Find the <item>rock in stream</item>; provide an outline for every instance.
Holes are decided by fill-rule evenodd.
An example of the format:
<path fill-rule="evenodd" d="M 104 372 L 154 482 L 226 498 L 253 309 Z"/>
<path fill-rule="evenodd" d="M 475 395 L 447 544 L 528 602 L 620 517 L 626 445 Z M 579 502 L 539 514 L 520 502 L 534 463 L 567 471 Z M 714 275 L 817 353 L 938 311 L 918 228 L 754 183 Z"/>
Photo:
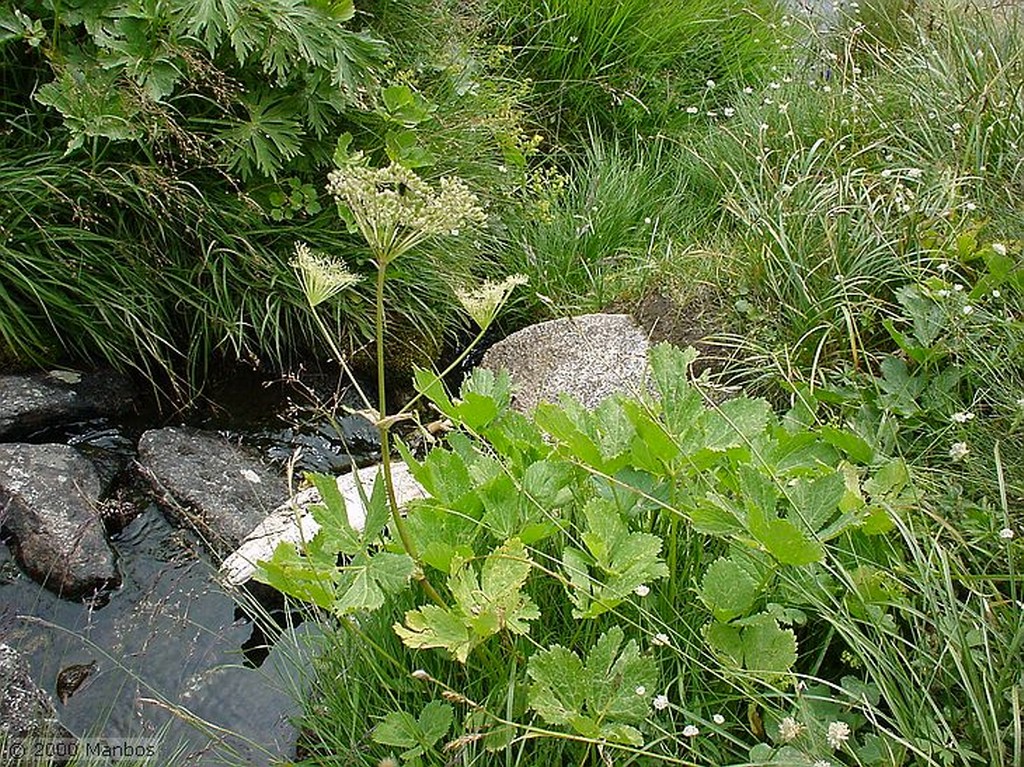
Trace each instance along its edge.
<path fill-rule="evenodd" d="M 91 463 L 73 448 L 63 445 L 36 445 L 16 443 L 0 445 L 0 529 L 10 538 L 17 557 L 23 568 L 38 582 L 65 598 L 78 599 L 118 585 L 120 580 L 114 554 L 107 541 L 99 508 L 100 482 Z"/>

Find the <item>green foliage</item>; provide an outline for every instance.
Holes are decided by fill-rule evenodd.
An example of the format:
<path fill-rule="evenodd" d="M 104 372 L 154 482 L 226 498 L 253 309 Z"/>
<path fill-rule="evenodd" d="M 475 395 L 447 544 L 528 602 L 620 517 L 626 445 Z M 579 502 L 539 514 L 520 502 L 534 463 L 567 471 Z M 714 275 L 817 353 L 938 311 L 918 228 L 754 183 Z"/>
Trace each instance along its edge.
<path fill-rule="evenodd" d="M 573 616 L 579 618 L 593 618 L 618 606 L 638 587 L 667 576 L 668 568 L 660 557 L 662 541 L 659 536 L 647 533 L 630 532 L 615 504 L 605 498 L 594 498 L 582 509 L 586 524 L 581 536 L 586 552 L 567 546 L 562 552 L 562 563 L 570 583 L 569 596 L 574 605 Z"/>
<path fill-rule="evenodd" d="M 434 749 L 439 740 L 447 734 L 452 724 L 454 712 L 450 704 L 434 701 L 425 705 L 418 718 L 403 711 L 390 712 L 374 729 L 372 737 L 376 743 L 407 749 L 399 754 L 402 761 L 411 767 L 422 764 L 421 756 L 428 751 Z"/>
<path fill-rule="evenodd" d="M 379 541 L 388 518 L 384 482 L 376 482 L 366 509 L 366 519 L 362 531 L 354 530 L 349 522 L 344 499 L 332 477 L 320 475 L 308 475 L 324 501 L 309 508 L 320 529 L 302 548 L 286 541 L 280 544 L 269 561 L 258 563 L 257 578 L 281 592 L 312 603 L 339 616 L 381 608 L 386 596 L 404 590 L 413 574 L 414 562 L 405 554 L 379 550 Z"/>
<path fill-rule="evenodd" d="M 381 62 L 387 50 L 381 41 L 346 28 L 356 12 L 351 2 L 321 3 L 182 0 L 177 2 L 131 4 L 95 0 L 67 9 L 51 10 L 42 5 L 28 9 L 30 16 L 50 32 L 54 48 L 45 48 L 54 78 L 40 87 L 35 98 L 59 112 L 69 133 L 68 152 L 83 148 L 87 140 L 137 141 L 159 146 L 169 141 L 190 148 L 193 155 L 213 150 L 227 167 L 246 180 L 257 174 L 274 177 L 305 150 L 304 142 L 322 140 L 346 109 L 358 104 L 358 93 L 371 83 L 370 69 Z"/>
<path fill-rule="evenodd" d="M 584 737 L 641 745 L 643 741 L 642 735 L 633 725 L 643 722 L 650 708 L 650 691 L 654 689 L 658 679 L 656 664 L 652 658 L 641 656 L 635 640 L 630 639 L 623 645 L 624 633 L 620 627 L 614 627 L 600 637 L 584 659 L 557 644 L 532 656 L 527 667 L 531 682 L 529 704 L 548 724 L 567 725 Z"/>
<path fill-rule="evenodd" d="M 763 74 L 779 52 L 780 36 L 769 27 L 776 10 L 769 4 L 742 5 L 725 0 L 629 0 L 609 6 L 596 0 L 492 0 L 496 36 L 515 50 L 517 69 L 534 82 L 536 106 L 553 119 L 557 136 L 576 139 L 595 127 L 610 134 L 627 134 L 634 129 L 653 134 L 689 121 L 685 108 L 698 103 L 709 109 Z"/>
<path fill-rule="evenodd" d="M 807 612 L 808 596 L 793 583 L 804 584 L 864 615 L 875 615 L 895 593 L 871 575 L 868 564 L 848 587 L 828 577 L 826 568 L 844 561 L 848 547 L 869 547 L 890 528 L 885 525 L 909 479 L 898 463 L 874 463 L 875 453 L 839 425 L 820 429 L 803 420 L 806 408 L 778 419 L 764 400 L 740 396 L 711 407 L 686 378 L 696 353 L 660 344 L 651 351 L 651 369 L 658 395 L 636 399 L 616 395 L 589 412 L 571 401 L 539 406 L 532 419 L 509 410 L 510 386 L 507 376 L 478 370 L 466 380 L 457 398 L 446 393 L 437 376 L 420 370 L 416 377 L 420 392 L 460 428 L 420 460 L 403 456 L 430 496 L 409 506 L 404 519 L 410 541 L 431 584 L 430 600 L 406 610 L 391 628 L 408 651 L 441 650 L 463 668 L 505 664 L 501 658 L 526 656 L 525 676 L 515 670 L 487 694 L 488 700 L 509 700 L 498 731 L 527 727 L 517 690 L 528 688 L 526 703 L 545 723 L 604 746 L 644 747 L 657 683 L 674 663 L 692 663 L 746 689 L 755 701 L 757 685 L 787 686 L 793 682 L 802 654 L 826 654 L 832 643 L 815 635 L 806 649 L 793 628 L 821 618 Z M 701 605 L 690 619 L 695 639 L 689 661 L 640 651 L 644 643 L 669 647 L 672 639 L 640 627 L 654 621 L 659 599 L 672 606 L 682 593 L 697 593 Z M 303 563 L 333 578 L 337 568 L 329 551 L 359 551 L 351 536 L 316 539 Z M 672 532 L 682 519 L 700 540 L 699 547 L 722 555 L 683 563 Z M 564 631 L 579 632 L 586 655 L 567 649 Z M 363 612 L 396 613 L 380 600 L 363 602 Z M 293 551 L 283 547 L 273 559 L 292 561 Z"/>
<path fill-rule="evenodd" d="M 464 664 L 471 651 L 491 636 L 507 629 L 514 634 L 528 634 L 529 622 L 540 617 L 538 607 L 521 590 L 533 566 L 521 541 L 513 538 L 487 556 L 479 576 L 467 563 L 453 562 L 448 584 L 455 605 L 450 608 L 431 604 L 405 614 L 405 625 L 396 624 L 394 628 L 405 644 L 415 648 L 441 647 L 447 650 Z"/>

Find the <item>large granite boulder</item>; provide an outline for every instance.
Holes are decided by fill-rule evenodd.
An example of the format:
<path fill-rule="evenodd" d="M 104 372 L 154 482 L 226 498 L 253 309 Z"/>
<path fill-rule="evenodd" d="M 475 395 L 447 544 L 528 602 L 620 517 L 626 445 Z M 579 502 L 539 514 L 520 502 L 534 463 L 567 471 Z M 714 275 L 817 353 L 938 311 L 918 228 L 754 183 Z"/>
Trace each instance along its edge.
<path fill-rule="evenodd" d="M 0 439 L 8 440 L 29 435 L 33 431 L 54 424 L 91 417 L 120 415 L 134 410 L 136 405 L 133 387 L 124 377 L 110 371 L 87 373 L 64 371 L 53 371 L 45 374 L 25 375 L 0 375 Z"/>
<path fill-rule="evenodd" d="M 172 517 L 189 525 L 200 535 L 215 554 L 224 555 L 234 550 L 256 525 L 288 495 L 287 483 L 258 459 L 215 433 L 181 427 L 145 431 L 138 444 L 138 462 L 142 472 L 157 493 L 159 503 Z"/>
<path fill-rule="evenodd" d="M 484 355 L 481 365 L 495 371 L 507 369 L 515 389 L 512 405 L 522 412 L 531 412 L 540 402 L 557 402 L 559 394 L 569 394 L 587 408 L 593 408 L 614 392 L 635 393 L 644 389 L 648 367 L 648 341 L 646 335 L 627 314 L 592 314 L 553 320 L 526 327 L 492 346 Z"/>
<path fill-rule="evenodd" d="M 19 764 L 17 750 L 22 747 L 24 741 L 69 740 L 74 737 L 59 723 L 53 701 L 47 693 L 38 687 L 32 679 L 27 664 L 15 649 L 4 643 L 0 643 L 0 745 L 0 762 L 8 764 L 4 757 L 15 757 L 13 764 Z M 35 763 L 25 759 L 24 764 Z"/>
<path fill-rule="evenodd" d="M 280 505 L 248 534 L 237 549 L 221 565 L 220 572 L 226 583 L 233 586 L 241 585 L 251 579 L 259 561 L 270 559 L 279 543 L 286 542 L 298 545 L 313 538 L 321 528 L 309 510 L 310 506 L 322 503 L 322 498 L 315 486 L 301 491 L 287 502 Z M 349 524 L 356 530 L 362 530 L 367 516 L 359 489 L 368 497 L 372 495 L 380 465 L 350 471 L 337 477 L 336 483 L 344 501 Z M 413 476 L 405 462 L 393 462 L 391 468 L 397 503 L 400 507 L 413 500 L 427 497 L 426 491 Z"/>
<path fill-rule="evenodd" d="M 99 509 L 100 482 L 91 462 L 72 448 L 64 445 L 15 444 L 0 444 L 0 528 L 11 540 L 14 552 L 22 566 L 29 575 L 56 593 L 70 599 L 85 597 L 119 584 L 115 555 L 108 543 Z"/>

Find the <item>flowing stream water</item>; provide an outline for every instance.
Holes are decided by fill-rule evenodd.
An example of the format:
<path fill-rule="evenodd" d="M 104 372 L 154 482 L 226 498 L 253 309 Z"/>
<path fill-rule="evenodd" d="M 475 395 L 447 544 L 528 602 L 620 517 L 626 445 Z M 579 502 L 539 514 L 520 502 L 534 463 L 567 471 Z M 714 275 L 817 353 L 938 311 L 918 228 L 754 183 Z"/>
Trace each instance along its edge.
<path fill-rule="evenodd" d="M 315 654 L 317 631 L 311 624 L 291 625 L 270 643 L 251 617 L 256 600 L 226 593 L 213 578 L 215 566 L 195 535 L 170 524 L 156 505 L 134 492 L 143 511 L 111 539 L 124 584 L 102 606 L 62 600 L 23 574 L 6 546 L 0 546 L 0 640 L 17 648 L 29 662 L 34 680 L 54 697 L 61 722 L 77 736 L 108 738 L 160 737 L 158 765 L 269 764 L 292 757 L 297 733 L 290 719 L 299 713 L 305 671 Z M 270 461 L 283 461 L 301 450 L 299 469 L 339 472 L 353 460 L 361 465 L 378 459 L 372 427 L 352 416 L 333 423 L 312 421 L 303 427 L 284 426 L 277 416 L 287 404 L 280 396 L 241 386 L 234 393 L 250 410 L 223 406 L 199 425 L 230 430 L 233 437 L 259 450 Z M 69 442 L 90 455 L 101 470 L 126 475 L 142 425 L 136 418 L 132 424 L 98 421 L 69 425 L 28 436 L 27 442 Z M 61 703 L 55 687 L 58 674 L 70 665 L 97 663 L 83 685 Z"/>

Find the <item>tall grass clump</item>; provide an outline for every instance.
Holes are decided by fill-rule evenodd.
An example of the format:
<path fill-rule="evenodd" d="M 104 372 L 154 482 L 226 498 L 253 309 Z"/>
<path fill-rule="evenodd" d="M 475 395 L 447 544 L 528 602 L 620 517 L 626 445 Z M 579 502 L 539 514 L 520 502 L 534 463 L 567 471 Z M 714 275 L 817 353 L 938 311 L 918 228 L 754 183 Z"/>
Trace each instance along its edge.
<path fill-rule="evenodd" d="M 759 370 L 775 369 L 785 375 L 838 365 L 864 366 L 865 349 L 892 349 L 883 321 L 899 313 L 895 292 L 957 250 L 957 240 L 983 226 L 993 239 L 1016 237 L 1020 225 L 1011 200 L 1020 181 L 1020 58 L 1017 15 L 937 10 L 919 17 L 899 13 L 900 24 L 912 25 L 914 43 L 883 45 L 872 25 L 855 23 L 865 11 L 854 8 L 847 12 L 852 36 L 843 37 L 808 28 L 800 54 L 761 87 L 746 89 L 716 114 L 717 122 L 702 141 L 687 141 L 689 183 L 720 202 L 719 226 L 708 233 L 731 264 L 744 295 L 738 303 L 744 338 L 730 341 L 753 345 Z M 869 49 L 856 46 L 858 36 L 873 35 L 877 44 Z"/>
<path fill-rule="evenodd" d="M 691 120 L 686 110 L 696 104 L 711 107 L 721 102 L 727 94 L 760 79 L 789 43 L 788 35 L 776 25 L 779 15 L 772 2 L 736 3 L 731 0 L 630 0 L 608 4 L 593 0 L 493 0 L 487 4 L 496 41 L 513 48 L 515 73 L 532 81 L 531 105 L 547 122 L 554 134 L 568 143 L 595 128 L 607 136 L 639 130 L 647 135 L 670 130 Z"/>
<path fill-rule="evenodd" d="M 701 232 L 715 212 L 691 187 L 676 160 L 676 149 L 662 141 L 605 140 L 594 136 L 577 157 L 572 159 L 564 173 L 547 179 L 542 193 L 522 215 L 510 216 L 501 235 L 498 258 L 512 270 L 530 276 L 532 291 L 542 297 L 533 306 L 547 313 L 576 313 L 599 310 L 624 294 L 638 292 L 663 265 L 666 270 L 679 267 L 674 263 L 694 232 Z"/>
<path fill-rule="evenodd" d="M 223 361 L 279 369 L 326 356 L 321 332 L 311 324 L 290 262 L 297 240 L 346 257 L 356 270 L 371 271 L 371 256 L 334 216 L 322 182 L 343 129 L 351 129 L 359 146 L 378 156 L 397 156 L 437 178 L 456 171 L 489 192 L 493 208 L 519 204 L 528 157 L 537 144 L 515 107 L 515 86 L 493 76 L 486 48 L 465 30 L 472 21 L 431 3 L 372 5 L 353 22 L 343 7 L 309 4 L 252 6 L 262 23 L 288 28 L 272 39 L 253 36 L 250 16 L 230 31 L 239 47 L 215 56 L 230 26 L 217 23 L 220 7 L 190 21 L 172 5 L 146 8 L 131 31 L 83 29 L 80 14 L 42 8 L 5 16 L 0 51 L 5 67 L 0 106 L 10 129 L 0 136 L 4 257 L 0 263 L 0 357 L 8 366 L 83 360 L 133 369 L 181 398 L 188 398 Z M 485 276 L 495 265 L 480 256 L 484 243 L 459 242 L 442 250 L 419 249 L 394 270 L 387 288 L 392 315 L 387 345 L 392 363 L 404 369 L 433 357 L 457 324 L 452 287 L 472 272 Z M 372 295 L 359 287 L 334 304 L 329 322 L 344 354 L 371 364 L 374 341 Z M 123 35 L 134 36 L 133 56 L 164 50 L 168 61 L 131 71 L 131 55 L 92 79 L 75 75 L 124 42 Z M 332 47 L 305 39 L 323 14 L 332 15 Z M 81 32 L 82 57 L 61 57 L 60 47 Z M 365 22 L 397 36 L 393 48 L 361 27 Z M 331 76 L 345 80 L 334 92 L 328 86 Z M 182 89 L 170 107 L 168 90 Z"/>

